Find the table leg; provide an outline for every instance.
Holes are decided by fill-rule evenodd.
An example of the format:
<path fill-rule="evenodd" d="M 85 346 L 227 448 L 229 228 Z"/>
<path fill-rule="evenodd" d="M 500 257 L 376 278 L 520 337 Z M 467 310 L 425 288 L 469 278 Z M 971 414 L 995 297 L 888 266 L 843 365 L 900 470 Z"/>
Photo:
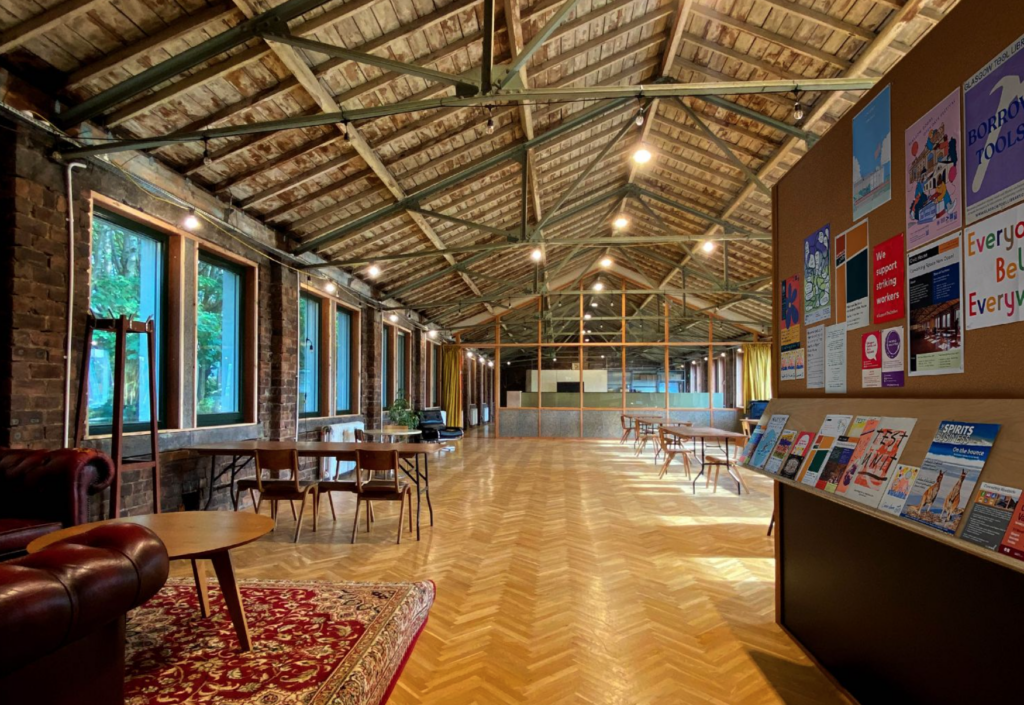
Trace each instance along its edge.
<path fill-rule="evenodd" d="M 433 526 L 434 522 L 433 513 L 429 489 L 429 455 L 424 454 L 424 483 L 429 515 L 430 521 L 430 525 Z"/>
<path fill-rule="evenodd" d="M 192 559 L 191 564 L 196 586 L 200 611 L 202 618 L 207 618 L 210 613 L 206 571 L 202 564 L 199 563 L 197 559 Z"/>
<path fill-rule="evenodd" d="M 216 455 L 211 455 L 210 470 L 210 479 L 207 490 L 208 492 L 208 497 L 204 509 L 209 509 L 212 502 L 213 492 L 213 488 L 215 481 Z"/>
<path fill-rule="evenodd" d="M 241 651 L 246 652 L 251 650 L 251 643 L 239 589 L 232 567 L 229 552 L 225 550 L 216 553 L 211 556 L 212 563 L 220 585 L 228 611 L 234 626 L 240 643 Z"/>

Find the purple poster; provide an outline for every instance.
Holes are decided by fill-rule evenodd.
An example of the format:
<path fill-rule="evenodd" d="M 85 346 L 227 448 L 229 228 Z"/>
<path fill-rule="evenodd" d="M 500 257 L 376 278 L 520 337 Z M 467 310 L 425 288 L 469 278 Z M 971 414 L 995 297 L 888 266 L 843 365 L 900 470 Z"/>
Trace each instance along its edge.
<path fill-rule="evenodd" d="M 1003 210 L 1024 198 L 1024 36 L 1012 44 L 964 84 L 966 146 L 964 156 L 966 168 L 966 217 L 969 224 Z"/>
<path fill-rule="evenodd" d="M 960 93 L 958 88 L 908 129 L 905 134 L 907 227 L 906 232 L 908 250 L 913 250 L 962 226 L 961 204 L 962 198 L 960 159 L 961 131 Z"/>

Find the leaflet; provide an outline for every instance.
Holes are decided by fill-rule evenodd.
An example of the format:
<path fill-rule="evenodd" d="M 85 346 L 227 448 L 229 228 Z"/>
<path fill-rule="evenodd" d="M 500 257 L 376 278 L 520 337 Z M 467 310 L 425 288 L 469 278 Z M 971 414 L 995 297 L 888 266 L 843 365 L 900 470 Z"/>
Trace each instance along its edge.
<path fill-rule="evenodd" d="M 998 550 L 1009 527 L 1022 493 L 1021 489 L 1003 486 L 991 483 L 981 483 L 979 491 L 960 537 L 967 541 L 991 550 Z"/>
<path fill-rule="evenodd" d="M 899 464 L 896 469 L 889 486 L 881 498 L 879 509 L 888 513 L 899 516 L 903 509 L 920 468 L 915 466 Z"/>
<path fill-rule="evenodd" d="M 797 434 L 788 458 L 784 462 L 780 471 L 780 476 L 790 480 L 796 480 L 803 464 L 808 455 L 812 442 L 815 436 L 812 432 L 805 431 Z"/>
<path fill-rule="evenodd" d="M 978 478 L 989 455 L 1000 426 L 996 424 L 978 424 L 945 420 L 940 425 L 919 472 L 901 516 L 950 534 L 956 533 Z"/>
<path fill-rule="evenodd" d="M 835 442 L 815 487 L 826 492 L 834 493 L 837 486 L 856 449 L 861 437 L 866 431 L 867 425 L 876 424 L 880 417 L 870 417 L 858 416 L 846 430 L 844 435 Z M 840 449 L 840 441 L 845 445 Z M 843 452 L 837 453 L 838 448 Z M 841 467 L 837 464 L 841 462 Z"/>
<path fill-rule="evenodd" d="M 883 418 L 872 435 L 870 443 L 865 453 L 852 461 L 848 471 L 852 476 L 853 480 L 846 493 L 851 499 L 871 507 L 877 507 L 883 494 L 892 478 L 890 470 L 894 470 L 916 424 L 916 419 L 908 418 Z"/>
<path fill-rule="evenodd" d="M 781 434 L 775 447 L 765 466 L 765 471 L 774 474 L 778 473 L 789 454 L 797 431 L 787 430 Z"/>
<path fill-rule="evenodd" d="M 763 469 L 778 440 L 782 433 L 789 418 L 789 415 L 772 415 L 765 427 L 764 434 L 749 462 L 752 467 L 759 469 Z"/>
<path fill-rule="evenodd" d="M 833 445 L 837 437 L 844 434 L 853 417 L 849 415 L 827 415 L 810 451 L 803 475 L 799 477 L 799 481 L 810 486 L 815 486 Z"/>

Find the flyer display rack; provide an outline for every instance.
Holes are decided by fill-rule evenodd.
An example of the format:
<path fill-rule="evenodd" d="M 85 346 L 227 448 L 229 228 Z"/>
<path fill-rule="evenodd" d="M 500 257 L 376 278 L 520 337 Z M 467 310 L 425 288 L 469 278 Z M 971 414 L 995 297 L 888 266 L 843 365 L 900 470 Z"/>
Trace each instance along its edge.
<path fill-rule="evenodd" d="M 1024 487 L 1024 400 L 960 399 L 892 399 L 843 397 L 839 398 L 775 399 L 770 403 L 762 418 L 765 422 L 773 415 L 789 415 L 786 430 L 809 431 L 816 434 L 827 414 L 841 414 L 909 418 L 917 419 L 917 423 L 899 460 L 900 464 L 920 466 L 940 423 L 947 421 L 1000 424 L 1000 431 L 977 484 L 965 505 L 967 509 L 954 536 L 911 520 L 897 516 L 847 498 L 843 495 L 830 493 L 815 488 L 748 465 L 739 466 L 747 471 L 762 475 L 772 480 L 941 543 L 1024 574 L 1024 562 L 974 544 L 960 538 L 982 482 L 1019 488 Z"/>

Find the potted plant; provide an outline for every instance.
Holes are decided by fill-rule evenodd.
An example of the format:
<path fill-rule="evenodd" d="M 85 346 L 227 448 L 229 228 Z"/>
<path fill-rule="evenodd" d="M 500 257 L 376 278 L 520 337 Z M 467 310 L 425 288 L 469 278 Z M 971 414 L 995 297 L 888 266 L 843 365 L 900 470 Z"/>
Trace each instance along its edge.
<path fill-rule="evenodd" d="M 413 411 L 408 401 L 404 397 L 403 393 L 399 391 L 388 411 L 389 420 L 391 424 L 399 426 L 404 426 L 410 429 L 415 429 L 419 423 L 419 415 Z"/>

